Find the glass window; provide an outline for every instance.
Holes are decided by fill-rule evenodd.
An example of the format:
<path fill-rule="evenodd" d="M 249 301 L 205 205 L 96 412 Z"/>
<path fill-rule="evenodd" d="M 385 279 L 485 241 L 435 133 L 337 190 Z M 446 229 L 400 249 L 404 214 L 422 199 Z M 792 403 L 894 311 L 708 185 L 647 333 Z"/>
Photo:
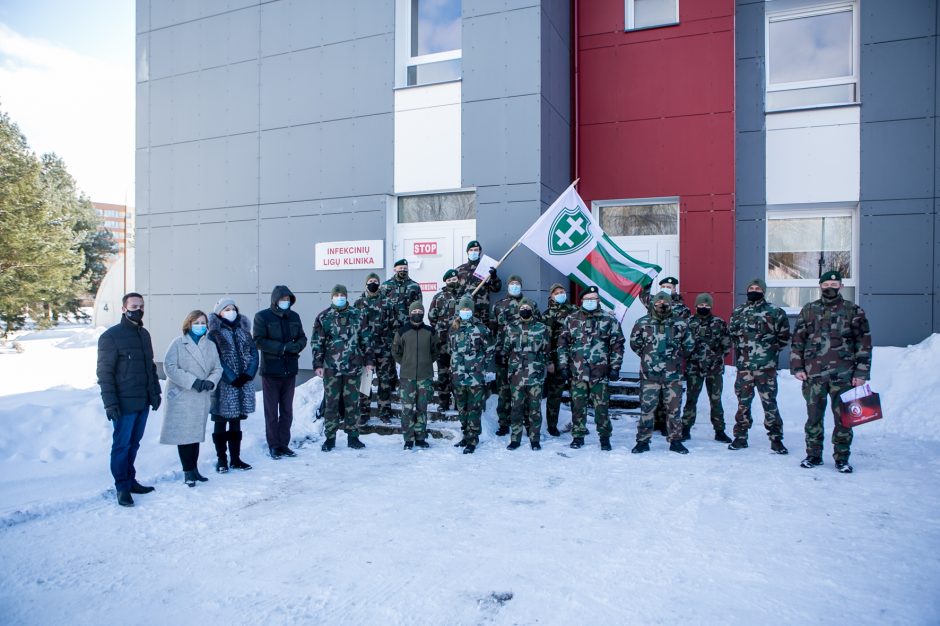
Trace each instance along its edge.
<path fill-rule="evenodd" d="M 679 11 L 678 0 L 625 0 L 625 30 L 649 28 L 659 26 L 676 25 L 679 21 Z"/>
<path fill-rule="evenodd" d="M 398 65 L 396 83 L 400 86 L 412 86 L 459 80 L 461 76 L 462 34 L 462 0 L 397 0 L 397 33 Z"/>
<path fill-rule="evenodd" d="M 427 194 L 412 196 L 403 196 L 398 198 L 398 223 L 411 223 L 420 222 L 476 219 L 475 192 L 458 192 L 457 193 L 435 194 Z"/>
<path fill-rule="evenodd" d="M 411 0 L 411 56 L 415 57 L 461 49 L 461 0 Z"/>
<path fill-rule="evenodd" d="M 857 102 L 857 45 L 856 7 L 853 1 L 839 4 L 787 12 L 769 13 L 767 20 L 767 110 L 775 110 Z"/>
<path fill-rule="evenodd" d="M 628 205 L 602 205 L 598 207 L 601 227 L 609 236 L 678 235 L 679 206 L 677 202 Z"/>
<path fill-rule="evenodd" d="M 855 211 L 849 210 L 838 210 L 830 212 L 811 213 L 795 211 L 781 212 L 768 212 L 766 280 L 768 285 L 768 299 L 792 312 L 796 312 L 805 304 L 819 298 L 818 278 L 823 272 L 834 269 L 843 274 L 844 296 L 854 300 L 857 283 Z"/>

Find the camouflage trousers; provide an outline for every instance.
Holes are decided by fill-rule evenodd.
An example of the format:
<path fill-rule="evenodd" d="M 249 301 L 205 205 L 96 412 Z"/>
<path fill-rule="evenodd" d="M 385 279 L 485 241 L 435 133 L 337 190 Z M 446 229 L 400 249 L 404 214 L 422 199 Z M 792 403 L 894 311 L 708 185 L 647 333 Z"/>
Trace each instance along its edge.
<path fill-rule="evenodd" d="M 565 390 L 570 390 L 569 386 L 564 383 L 564 378 L 556 373 L 547 375 L 545 383 L 546 407 L 546 423 L 549 428 L 553 427 L 557 428 L 559 417 L 562 395 Z"/>
<path fill-rule="evenodd" d="M 481 417 L 484 405 L 484 386 L 454 386 L 454 393 L 455 407 L 458 412 L 464 441 L 475 446 L 479 443 L 479 436 L 481 432 Z"/>
<path fill-rule="evenodd" d="M 609 394 L 608 381 L 605 379 L 596 381 L 571 380 L 571 389 L 572 433 L 573 437 L 584 437 L 589 433 L 586 426 L 587 416 L 587 409 L 589 401 L 593 403 L 595 424 L 598 435 L 604 437 L 609 437 L 612 432 L 612 425 L 609 416 Z"/>
<path fill-rule="evenodd" d="M 431 378 L 418 380 L 408 379 L 400 379 L 402 409 L 401 414 L 401 425 L 404 441 L 424 441 L 427 436 L 427 408 L 433 392 L 433 382 Z"/>
<path fill-rule="evenodd" d="M 854 387 L 849 380 L 832 380 L 827 377 L 816 377 L 803 382 L 802 390 L 807 406 L 807 420 L 805 426 L 806 452 L 808 456 L 822 456 L 825 433 L 825 418 L 827 399 L 831 404 L 834 426 L 832 434 L 833 456 L 835 460 L 848 460 L 850 455 L 850 447 L 853 440 L 853 430 L 842 425 L 840 414 L 840 395 Z"/>
<path fill-rule="evenodd" d="M 450 401 L 453 391 L 452 377 L 450 369 L 451 359 L 450 354 L 443 354 L 438 357 L 437 362 L 437 375 L 436 388 L 440 401 L 441 407 L 450 406 Z"/>
<path fill-rule="evenodd" d="M 636 442 L 649 442 L 653 432 L 656 412 L 661 411 L 665 414 L 668 431 L 668 442 L 681 441 L 682 437 L 682 422 L 680 418 L 680 413 L 682 393 L 682 381 L 658 381 L 646 379 L 640 379 L 640 408 L 641 414 L 638 422 Z"/>
<path fill-rule="evenodd" d="M 325 437 L 334 438 L 340 424 L 340 405 L 342 402 L 344 408 L 343 423 L 345 432 L 352 436 L 358 436 L 359 400 L 359 375 L 343 375 L 327 371 L 324 375 L 324 396 L 323 413 Z"/>
<path fill-rule="evenodd" d="M 752 371 L 744 370 L 738 370 L 734 388 L 738 401 L 738 405 L 733 432 L 735 438 L 747 439 L 748 431 L 752 425 L 751 406 L 756 390 L 759 395 L 765 414 L 764 426 L 771 441 L 783 439 L 783 423 L 778 410 L 776 398 L 778 390 L 777 373 L 775 367 L 769 369 Z"/>
<path fill-rule="evenodd" d="M 528 435 L 531 442 L 539 442 L 542 421 L 541 404 L 543 385 L 539 384 L 513 386 L 512 390 L 511 421 L 511 440 L 520 442 L 526 426 L 528 426 Z"/>
<path fill-rule="evenodd" d="M 376 356 L 375 372 L 377 391 L 377 406 L 379 415 L 390 416 L 392 391 L 397 387 L 397 374 L 394 360 L 390 352 Z M 360 411 L 364 420 L 370 415 L 371 391 L 369 395 L 362 394 L 360 400 Z"/>
<path fill-rule="evenodd" d="M 703 388 L 706 386 L 709 400 L 711 424 L 716 432 L 725 432 L 724 412 L 722 406 L 723 376 L 723 368 L 710 373 L 691 372 L 686 374 L 686 397 L 685 406 L 682 415 L 682 422 L 683 428 L 691 428 L 696 422 L 696 404 Z"/>
<path fill-rule="evenodd" d="M 508 367 L 496 365 L 496 387 L 498 395 L 497 410 L 498 423 L 499 427 L 509 427 L 511 419 L 512 394 L 509 379 Z"/>

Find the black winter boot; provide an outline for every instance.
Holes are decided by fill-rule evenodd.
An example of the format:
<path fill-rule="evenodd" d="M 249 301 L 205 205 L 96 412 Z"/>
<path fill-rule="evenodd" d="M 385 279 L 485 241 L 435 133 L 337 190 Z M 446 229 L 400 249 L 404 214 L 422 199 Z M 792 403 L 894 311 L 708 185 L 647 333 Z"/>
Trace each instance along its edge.
<path fill-rule="evenodd" d="M 692 438 L 690 436 L 691 426 L 683 426 L 682 431 L 682 436 L 681 441 L 688 441 Z"/>
<path fill-rule="evenodd" d="M 670 451 L 675 452 L 681 454 L 688 454 L 689 450 L 679 441 L 674 441 L 670 443 Z"/>
<path fill-rule="evenodd" d="M 572 441 L 569 446 L 570 448 L 574 449 L 578 449 L 584 446 L 584 437 L 574 437 Z"/>
<path fill-rule="evenodd" d="M 461 438 L 458 442 L 454 444 L 454 447 L 458 447 L 462 448 L 468 446 L 467 442 L 465 438 Z"/>
<path fill-rule="evenodd" d="M 409 440 L 404 443 L 403 449 L 406 450 L 413 450 L 414 446 L 414 442 Z"/>
<path fill-rule="evenodd" d="M 600 447 L 602 451 L 611 451 L 612 449 L 610 442 L 610 436 L 600 436 Z"/>
<path fill-rule="evenodd" d="M 354 449 L 362 449 L 366 447 L 364 443 L 359 440 L 358 436 L 350 435 L 347 438 L 347 447 Z"/>
<path fill-rule="evenodd" d="M 637 442 L 635 446 L 632 448 L 631 453 L 636 454 L 644 453 L 650 451 L 650 446 L 648 442 L 643 441 L 641 442 Z"/>
<path fill-rule="evenodd" d="M 117 491 L 117 501 L 120 506 L 127 507 L 133 507 L 134 503 L 130 491 Z"/>
<path fill-rule="evenodd" d="M 853 473 L 854 470 L 852 466 L 845 460 L 840 459 L 835 461 L 835 466 L 838 472 L 843 473 Z"/>
<path fill-rule="evenodd" d="M 784 455 L 788 454 L 788 449 L 784 445 L 781 440 L 777 439 L 771 440 L 771 450 L 777 454 Z"/>
<path fill-rule="evenodd" d="M 496 436 L 504 436 L 510 433 L 510 431 L 509 427 L 504 425 L 500 425 L 495 433 Z"/>
<path fill-rule="evenodd" d="M 539 441 L 531 441 L 530 444 L 532 450 L 535 451 L 541 450 L 541 446 Z"/>
<path fill-rule="evenodd" d="M 508 444 L 507 449 L 510 450 L 515 450 L 519 448 L 521 444 L 520 441 L 512 441 Z"/>
<path fill-rule="evenodd" d="M 213 433 L 212 438 L 218 458 L 216 465 L 216 471 L 219 473 L 227 473 L 229 470 L 229 465 L 227 457 L 227 446 L 228 436 L 232 433 L 224 432 Z"/>
<path fill-rule="evenodd" d="M 152 486 L 145 486 L 141 484 L 134 478 L 130 489 L 130 493 L 135 494 L 147 494 L 152 492 L 156 489 Z"/>
<path fill-rule="evenodd" d="M 743 449 L 748 447 L 747 439 L 735 437 L 731 444 L 729 444 L 728 449 L 731 450 L 738 450 Z"/>
<path fill-rule="evenodd" d="M 475 452 L 476 446 L 473 444 L 468 444 L 464 447 L 463 452 L 463 454 L 472 454 Z"/>
<path fill-rule="evenodd" d="M 554 437 L 558 437 L 561 434 L 557 426 L 551 425 L 552 426 L 548 426 L 547 430 L 548 434 Z"/>
<path fill-rule="evenodd" d="M 203 475 L 199 472 L 197 467 L 197 469 L 193 470 L 193 474 L 194 474 L 196 480 L 200 482 L 207 482 L 208 478 Z"/>
<path fill-rule="evenodd" d="M 427 449 L 431 447 L 430 446 L 429 444 L 426 440 L 422 439 L 423 440 L 415 440 L 415 447 L 423 449 Z"/>
<path fill-rule="evenodd" d="M 197 479 L 195 471 L 184 471 L 184 483 L 188 486 L 193 488 L 196 484 Z"/>
<path fill-rule="evenodd" d="M 811 468 L 823 465 L 823 459 L 819 456 L 807 456 L 802 462 L 801 460 L 800 466 L 804 468 Z"/>
<path fill-rule="evenodd" d="M 243 434 L 241 431 L 228 432 L 229 440 L 229 445 L 231 461 L 231 468 L 245 471 L 253 469 L 251 465 L 243 461 L 240 457 L 240 451 Z"/>
<path fill-rule="evenodd" d="M 731 443 L 732 440 L 727 435 L 724 430 L 719 431 L 715 431 L 714 440 L 719 442 L 726 443 Z"/>
<path fill-rule="evenodd" d="M 334 437 L 330 437 L 325 440 L 321 447 L 321 451 L 326 452 L 332 451 L 335 447 L 335 435 Z"/>

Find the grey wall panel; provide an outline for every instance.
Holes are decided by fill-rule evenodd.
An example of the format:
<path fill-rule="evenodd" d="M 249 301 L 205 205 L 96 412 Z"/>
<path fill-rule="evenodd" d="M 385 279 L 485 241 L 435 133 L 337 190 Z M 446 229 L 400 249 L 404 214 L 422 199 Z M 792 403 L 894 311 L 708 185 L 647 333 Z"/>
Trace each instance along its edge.
<path fill-rule="evenodd" d="M 202 177 L 208 184 L 222 186 L 221 203 L 217 203 L 221 194 L 212 193 L 210 198 L 203 207 L 238 206 L 257 204 L 259 193 L 259 179 L 258 162 L 259 154 L 258 137 L 256 133 L 230 136 L 224 139 L 224 171 L 214 170 L 212 174 Z"/>
<path fill-rule="evenodd" d="M 875 216 L 897 214 L 916 214 L 933 213 L 934 199 L 921 199 L 905 200 L 901 200 L 865 201 L 860 202 L 860 210 L 862 216 Z"/>
<path fill-rule="evenodd" d="M 558 23 L 549 17 L 548 12 L 543 12 L 542 19 L 541 53 L 542 57 L 541 88 L 544 99 L 551 105 L 566 124 L 570 124 L 572 108 L 571 91 L 571 50 L 569 44 L 570 37 L 565 37 L 557 31 L 560 26 L 567 34 L 570 30 L 570 25 L 564 22 Z M 556 21 L 563 16 L 555 16 Z"/>
<path fill-rule="evenodd" d="M 317 182 L 322 176 L 320 125 L 310 125 L 261 132 L 261 204 L 269 203 L 302 200 L 316 197 Z"/>
<path fill-rule="evenodd" d="M 905 0 L 901 3 L 894 0 L 863 0 L 860 4 L 860 17 L 862 25 L 861 44 L 909 39 L 934 35 L 937 33 L 937 0 Z"/>
<path fill-rule="evenodd" d="M 506 12 L 540 5 L 539 0 L 464 0 L 462 3 L 462 14 L 465 21 L 468 18 L 483 15 Z"/>
<path fill-rule="evenodd" d="M 764 32 L 764 2 L 754 2 L 752 3 L 740 3 L 736 9 L 735 19 L 736 23 L 735 39 L 736 59 L 763 58 L 765 45 Z"/>
<path fill-rule="evenodd" d="M 861 100 L 864 104 L 864 117 L 866 121 L 894 120 L 908 118 L 921 118 L 933 115 L 936 107 L 935 79 L 936 75 L 936 42 L 934 38 L 921 38 L 917 39 L 876 44 L 866 47 L 865 62 L 861 67 Z"/>
<path fill-rule="evenodd" d="M 135 233 L 135 283 L 130 287 L 134 290 L 146 295 L 151 292 L 150 283 L 150 266 L 152 255 L 150 240 L 150 229 L 144 224 L 146 217 L 142 219 L 138 215 Z"/>
<path fill-rule="evenodd" d="M 555 197 L 565 190 L 571 182 L 571 128 L 568 122 L 559 115 L 556 109 L 543 99 L 541 110 L 542 121 L 541 128 L 541 171 L 540 176 L 542 185 L 551 189 Z M 554 196 L 550 201 L 554 201 Z"/>
<path fill-rule="evenodd" d="M 199 98 L 196 109 L 199 121 L 197 134 L 194 138 L 207 138 L 251 132 L 257 130 L 259 94 L 258 86 L 259 72 L 257 61 L 249 61 L 203 71 L 198 73 L 198 92 Z"/>
<path fill-rule="evenodd" d="M 931 334 L 931 321 L 932 299 L 929 295 L 892 295 L 865 295 L 862 304 L 870 323 L 873 343 L 877 346 L 905 346 L 918 343 Z"/>
<path fill-rule="evenodd" d="M 867 299 L 869 293 L 884 294 L 929 294 L 932 288 L 933 256 L 933 226 L 934 216 L 930 214 L 914 215 L 862 216 L 860 227 L 860 278 L 862 292 Z"/>
<path fill-rule="evenodd" d="M 319 88 L 314 80 L 309 80 L 317 71 L 312 62 L 319 52 L 314 50 L 288 54 L 283 54 L 262 59 L 260 65 L 260 121 L 262 129 L 270 129 L 315 121 L 296 114 L 297 109 L 305 111 L 312 109 L 319 94 Z M 292 73 L 295 69 L 299 72 L 296 78 Z"/>
<path fill-rule="evenodd" d="M 149 194 L 149 210 L 152 211 L 163 206 L 163 211 L 167 211 L 172 202 L 172 192 L 174 177 L 174 150 L 173 146 L 154 147 L 148 152 L 149 156 L 150 187 Z"/>
<path fill-rule="evenodd" d="M 150 78 L 155 79 L 239 62 L 257 58 L 259 47 L 260 8 L 256 6 L 203 19 L 184 23 L 151 32 L 151 53 Z"/>
<path fill-rule="evenodd" d="M 266 57 L 291 51 L 291 40 L 290 36 L 292 20 L 295 16 L 292 10 L 292 2 L 288 0 L 279 0 L 272 2 L 267 2 L 261 5 L 261 23 L 260 44 L 261 56 Z M 309 6 L 314 6 L 314 3 L 304 3 Z"/>
<path fill-rule="evenodd" d="M 765 276 L 765 259 L 766 255 L 765 234 L 766 221 L 748 221 L 740 220 L 735 222 L 735 303 L 743 302 L 747 284 L 752 278 Z"/>
<path fill-rule="evenodd" d="M 861 137 L 861 198 L 869 200 L 933 197 L 934 188 L 934 119 L 922 119 L 867 123 L 863 106 Z"/>
<path fill-rule="evenodd" d="M 765 219 L 767 211 L 767 205 L 748 205 L 738 204 L 735 208 L 735 218 L 742 221 L 748 221 L 761 220 Z"/>
<path fill-rule="evenodd" d="M 540 139 L 539 119 L 541 111 L 541 98 L 537 95 L 473 102 L 464 102 L 462 109 L 463 120 L 462 125 L 463 170 L 464 186 L 473 186 L 477 184 L 537 182 L 540 174 L 539 147 Z"/>
<path fill-rule="evenodd" d="M 199 28 L 198 24 L 194 22 L 170 28 L 152 31 L 149 36 L 149 79 L 153 80 L 199 69 L 199 59 L 198 52 L 201 46 Z"/>
<path fill-rule="evenodd" d="M 151 13 L 152 19 L 151 28 L 156 29 L 212 16 L 259 4 L 260 0 L 200 0 L 196 2 L 189 0 L 153 0 L 151 4 Z"/>
<path fill-rule="evenodd" d="M 764 100 L 763 96 L 765 67 L 762 58 L 749 58 L 736 61 L 736 73 L 735 77 L 736 89 L 743 97 L 737 98 L 735 114 L 735 125 L 739 132 L 762 131 L 765 127 Z"/>
<path fill-rule="evenodd" d="M 145 215 L 150 212 L 150 155 L 149 148 L 142 148 L 135 151 L 135 211 L 138 216 Z"/>
<path fill-rule="evenodd" d="M 462 96 L 464 102 L 527 94 L 538 93 L 540 88 L 540 61 L 541 13 L 538 5 L 529 8 L 501 13 L 493 13 L 467 19 L 463 23 L 463 73 Z"/>
<path fill-rule="evenodd" d="M 738 132 L 735 139 L 736 183 L 736 200 L 738 204 L 757 205 L 766 203 L 766 135 L 762 132 Z"/>
<path fill-rule="evenodd" d="M 322 9 L 320 28 L 324 31 L 324 43 L 328 44 L 346 41 L 352 39 L 369 37 L 380 34 L 394 32 L 394 0 L 348 0 L 344 2 L 324 2 L 320 4 Z"/>
<path fill-rule="evenodd" d="M 137 83 L 135 90 L 136 98 L 135 147 L 140 148 L 150 146 L 150 82 Z"/>
<path fill-rule="evenodd" d="M 150 80 L 150 40 L 151 36 L 149 32 L 137 36 L 135 44 L 135 80 L 139 82 Z"/>
<path fill-rule="evenodd" d="M 139 34 L 150 30 L 150 0 L 136 0 L 135 9 L 135 32 Z"/>

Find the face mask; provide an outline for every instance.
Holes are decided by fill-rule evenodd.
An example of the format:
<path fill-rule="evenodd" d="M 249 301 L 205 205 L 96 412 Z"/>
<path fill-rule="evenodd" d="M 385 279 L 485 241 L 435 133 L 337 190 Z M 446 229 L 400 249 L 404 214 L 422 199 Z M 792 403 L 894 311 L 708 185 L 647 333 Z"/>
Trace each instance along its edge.
<path fill-rule="evenodd" d="M 410 317 L 411 321 L 416 325 L 420 325 L 423 321 L 424 315 L 423 317 L 423 313 L 414 313 L 410 315 Z"/>
<path fill-rule="evenodd" d="M 371 283 L 367 283 L 366 288 L 368 292 L 372 293 L 376 293 L 379 289 L 379 284 L 377 283 L 369 282 Z"/>
<path fill-rule="evenodd" d="M 480 257 L 480 252 L 476 251 L 469 251 L 468 256 L 469 260 L 473 262 L 478 261 Z"/>
<path fill-rule="evenodd" d="M 595 311 L 598 306 L 598 300 L 594 299 L 587 299 L 582 301 L 582 307 L 587 311 Z"/>
<path fill-rule="evenodd" d="M 555 302 L 558 304 L 564 304 L 567 300 L 567 294 L 565 293 L 559 293 L 561 294 L 557 294 L 553 297 Z"/>
<path fill-rule="evenodd" d="M 401 270 L 396 272 L 397 277 L 401 279 L 406 279 L 408 276 L 408 270 Z"/>
<path fill-rule="evenodd" d="M 227 311 L 222 313 L 222 317 L 229 322 L 233 322 L 237 319 L 238 313 L 232 309 L 231 311 Z"/>
<path fill-rule="evenodd" d="M 460 310 L 459 312 L 459 316 L 461 320 L 466 321 L 470 320 L 472 318 L 473 312 L 470 310 Z"/>
<path fill-rule="evenodd" d="M 527 320 L 531 318 L 532 318 L 533 314 L 532 310 L 527 308 L 519 310 L 519 315 L 522 319 Z"/>
<path fill-rule="evenodd" d="M 207 326 L 204 324 L 193 324 L 191 327 L 191 331 L 195 336 L 200 337 L 204 335 L 207 330 Z"/>
<path fill-rule="evenodd" d="M 756 291 L 752 291 L 747 293 L 747 300 L 752 303 L 760 301 L 764 297 L 762 292 Z"/>
<path fill-rule="evenodd" d="M 711 308 L 707 307 L 697 307 L 697 313 L 702 316 L 707 316 L 711 314 Z"/>
<path fill-rule="evenodd" d="M 508 286 L 508 291 L 509 295 L 513 296 L 517 296 L 521 294 L 522 290 L 521 285 L 517 283 L 513 283 Z"/>
<path fill-rule="evenodd" d="M 141 324 L 144 314 L 143 310 L 137 309 L 139 310 L 127 311 L 126 310 L 125 315 L 128 319 L 136 324 Z"/>
<path fill-rule="evenodd" d="M 653 308 L 656 315 L 661 318 L 667 316 L 669 312 L 669 308 L 664 306 L 657 306 Z"/>
<path fill-rule="evenodd" d="M 332 300 L 333 305 L 338 308 L 342 308 L 346 306 L 347 302 L 347 297 L 339 295 L 333 297 Z"/>
<path fill-rule="evenodd" d="M 821 289 L 823 298 L 831 299 L 835 298 L 839 293 L 839 289 L 831 287 Z"/>
<path fill-rule="evenodd" d="M 282 310 L 287 310 L 290 308 L 291 304 L 289 300 L 285 300 L 287 301 L 279 301 L 278 303 L 278 307 Z"/>
<path fill-rule="evenodd" d="M 448 288 L 452 290 L 456 289 L 458 285 L 458 281 L 449 281 L 444 285 Z"/>
<path fill-rule="evenodd" d="M 664 286 L 661 286 L 661 293 L 666 293 L 666 294 L 671 296 L 674 292 L 674 287 L 670 286 Z"/>

